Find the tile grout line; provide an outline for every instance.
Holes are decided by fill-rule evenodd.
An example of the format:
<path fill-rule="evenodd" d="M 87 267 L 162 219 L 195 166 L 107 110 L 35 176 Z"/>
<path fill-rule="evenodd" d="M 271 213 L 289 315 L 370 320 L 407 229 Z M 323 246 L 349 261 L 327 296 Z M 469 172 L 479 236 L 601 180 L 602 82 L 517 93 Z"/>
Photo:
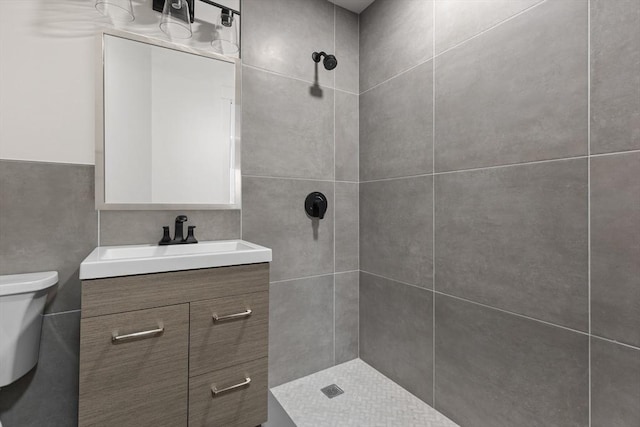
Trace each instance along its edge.
<path fill-rule="evenodd" d="M 358 234 L 357 245 L 358 260 L 357 264 L 358 268 L 358 286 L 357 293 L 358 297 L 357 302 L 358 313 L 357 317 L 358 321 L 357 326 L 357 357 L 360 358 L 360 269 L 361 265 L 360 260 L 360 194 L 360 118 L 360 69 L 360 14 L 357 15 L 358 25 L 358 67 L 357 74 L 358 80 L 357 111 L 357 116 L 358 120 L 357 125 L 357 155 L 356 162 L 357 166 L 356 173 L 357 171 L 356 179 L 358 180 L 357 187 L 357 195 L 358 221 L 357 230 Z"/>
<path fill-rule="evenodd" d="M 408 286 L 425 291 L 432 292 L 436 294 L 441 295 L 460 300 L 487 308 L 516 316 L 559 328 L 567 330 L 588 336 L 590 335 L 589 333 L 543 320 L 526 315 L 503 309 L 479 302 L 462 297 L 431 289 L 408 283 L 394 279 L 378 274 L 365 271 L 361 271 L 364 273 L 403 285 Z"/>
<path fill-rule="evenodd" d="M 541 1 L 503 20 L 484 30 L 441 52 L 436 54 L 435 49 L 435 41 L 434 44 L 434 50 L 431 57 L 421 59 L 418 63 L 386 79 L 363 91 L 359 91 L 361 95 L 375 89 L 380 86 L 430 61 L 446 53 L 463 45 L 472 40 L 481 36 L 486 33 L 519 16 L 526 13 L 532 9 L 547 2 L 547 0 L 541 0 Z M 434 22 L 435 20 L 435 4 L 434 6 Z M 435 38 L 435 31 L 434 33 L 434 40 Z"/>
<path fill-rule="evenodd" d="M 334 272 L 333 277 L 333 365 L 336 366 L 336 283 L 336 224 L 337 220 L 336 215 L 336 203 L 337 199 L 336 186 L 336 122 L 336 95 L 334 91 L 333 102 L 333 189 L 334 193 L 333 204 L 333 269 Z M 336 50 L 336 24 L 337 16 L 336 5 L 333 3 L 333 36 L 334 40 L 333 51 L 335 56 Z M 336 86 L 336 73 L 334 70 L 333 74 L 334 84 L 334 89 Z"/>
<path fill-rule="evenodd" d="M 592 149 L 591 144 L 591 0 L 587 0 L 587 143 L 588 152 L 587 169 L 587 186 L 588 190 L 587 199 L 587 222 L 588 226 L 587 235 L 588 252 L 587 256 L 588 266 L 587 270 L 588 276 L 588 329 L 589 333 L 588 346 L 588 426 L 591 427 L 592 423 L 592 366 L 591 343 L 592 330 L 591 303 L 591 261 L 592 257 L 591 250 L 591 153 Z"/>
<path fill-rule="evenodd" d="M 334 271 L 329 273 L 325 273 L 316 275 L 306 276 L 287 279 L 272 281 L 268 282 L 271 284 L 275 284 L 284 283 L 295 281 L 305 280 L 335 275 Z"/>
<path fill-rule="evenodd" d="M 410 175 L 394 177 L 365 180 L 359 182 L 362 184 L 397 180 L 452 174 L 458 173 L 475 172 L 487 170 L 506 168 L 521 166 L 541 164 L 545 163 L 567 161 L 617 155 L 633 154 L 640 153 L 640 150 L 625 150 L 627 151 L 622 151 L 598 154 L 588 154 L 579 156 L 563 157 L 554 159 L 538 160 L 524 162 L 490 166 L 475 168 L 463 169 L 439 172 Z M 289 178 L 281 178 L 284 179 L 291 179 Z"/>
<path fill-rule="evenodd" d="M 432 403 L 434 410 L 436 407 L 436 302 L 435 293 L 432 296 L 432 387 Z M 432 62 L 432 169 L 431 173 L 435 173 L 435 165 L 436 113 L 436 63 L 435 58 Z M 434 292 L 436 288 L 436 266 L 435 262 L 436 234 L 435 214 L 436 208 L 435 181 L 435 177 L 432 177 L 432 271 L 432 288 Z M 432 47 L 434 56 L 436 52 L 436 1 L 433 1 Z"/>
<path fill-rule="evenodd" d="M 281 73 L 271 70 L 249 64 L 243 63 L 242 66 L 276 76 L 289 79 L 295 80 L 304 83 L 314 85 L 315 82 L 310 81 L 297 77 Z M 351 92 L 347 90 L 320 84 L 318 83 L 320 87 L 325 89 L 343 92 L 349 94 L 358 95 L 358 93 Z M 334 84 L 335 87 L 335 81 Z"/>
<path fill-rule="evenodd" d="M 313 178 L 293 177 L 270 176 L 250 175 L 242 175 L 243 178 L 262 179 L 273 179 L 290 180 L 303 181 L 322 182 L 333 183 L 336 181 L 329 179 L 317 179 Z"/>
<path fill-rule="evenodd" d="M 363 273 L 402 285 L 409 286 L 421 290 L 463 301 L 465 302 L 508 314 L 540 323 L 569 331 L 589 337 L 595 338 L 636 350 L 640 351 L 640 346 L 637 346 L 623 342 L 592 334 L 588 332 L 582 331 L 536 318 L 499 308 L 458 296 L 408 283 L 387 277 L 379 274 L 361 270 L 360 273 Z"/>

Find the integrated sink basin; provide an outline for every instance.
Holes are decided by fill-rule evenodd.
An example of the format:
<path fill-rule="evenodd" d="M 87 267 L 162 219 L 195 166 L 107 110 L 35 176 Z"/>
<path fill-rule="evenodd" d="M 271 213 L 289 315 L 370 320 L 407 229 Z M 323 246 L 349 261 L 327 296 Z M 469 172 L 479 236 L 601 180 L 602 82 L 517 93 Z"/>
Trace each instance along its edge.
<path fill-rule="evenodd" d="M 195 269 L 267 262 L 272 262 L 272 250 L 243 240 L 227 240 L 225 241 L 206 241 L 195 244 L 166 246 L 148 245 L 107 246 L 95 248 L 80 265 L 80 279 L 83 280 L 131 275 Z"/>

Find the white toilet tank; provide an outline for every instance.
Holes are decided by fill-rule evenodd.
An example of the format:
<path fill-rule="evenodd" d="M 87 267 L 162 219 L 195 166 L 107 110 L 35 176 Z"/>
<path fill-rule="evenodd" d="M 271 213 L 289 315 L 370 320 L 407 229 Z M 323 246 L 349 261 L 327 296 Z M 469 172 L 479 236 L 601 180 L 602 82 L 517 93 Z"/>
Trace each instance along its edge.
<path fill-rule="evenodd" d="M 43 312 L 49 289 L 58 282 L 58 273 L 54 271 L 34 273 L 0 276 L 0 387 L 10 384 L 25 374 L 34 367 L 38 360 Z"/>

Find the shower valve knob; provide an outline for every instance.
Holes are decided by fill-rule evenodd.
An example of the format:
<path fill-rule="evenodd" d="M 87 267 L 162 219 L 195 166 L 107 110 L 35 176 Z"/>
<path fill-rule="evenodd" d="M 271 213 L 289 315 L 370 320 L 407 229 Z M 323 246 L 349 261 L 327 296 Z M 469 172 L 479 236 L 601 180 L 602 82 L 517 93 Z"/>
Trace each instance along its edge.
<path fill-rule="evenodd" d="M 310 217 L 315 218 L 323 219 L 325 214 L 327 210 L 328 204 L 327 199 L 325 195 L 319 192 L 312 192 L 306 197 L 305 202 L 305 211 Z"/>

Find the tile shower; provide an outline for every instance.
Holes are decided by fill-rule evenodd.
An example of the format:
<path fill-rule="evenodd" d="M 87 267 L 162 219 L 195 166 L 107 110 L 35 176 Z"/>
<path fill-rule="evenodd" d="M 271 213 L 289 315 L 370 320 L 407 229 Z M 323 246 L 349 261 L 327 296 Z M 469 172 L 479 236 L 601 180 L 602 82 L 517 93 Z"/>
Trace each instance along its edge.
<path fill-rule="evenodd" d="M 640 53 L 640 3 L 633 0 L 482 1 L 440 0 L 429 2 L 376 0 L 360 17 L 360 358 L 462 426 L 640 426 Z M 388 22 L 404 22 L 391 30 Z"/>
<path fill-rule="evenodd" d="M 359 16 L 323 0 L 243 0 L 243 212 L 187 212 L 203 240 L 242 238 L 274 248 L 271 278 L 270 385 L 274 388 L 357 357 L 461 426 L 640 426 L 640 132 L 640 4 L 635 0 L 377 0 Z M 70 426 L 76 423 L 79 304 L 78 264 L 95 245 L 153 243 L 176 212 L 93 211 L 93 166 L 72 160 L 54 163 L 1 159 L 0 168 L 0 274 L 56 269 L 61 272 L 60 287 L 45 316 L 40 362 L 36 370 L 10 388 L 0 390 L 0 418 L 5 425 Z M 329 212 L 315 231 L 299 206 L 310 191 L 321 191 L 329 197 Z M 320 48 L 337 54 L 338 66 L 334 71 L 315 70 L 309 55 Z M 70 125 L 65 132 L 38 135 L 56 147 L 77 136 Z M 20 6 L 0 3 L 1 15 L 14 15 L 39 2 L 24 0 Z M 87 100 L 90 87 L 73 87 L 77 100 Z M 309 92 L 317 79 L 323 96 Z M 24 264 L 24 254 L 38 262 Z"/>

